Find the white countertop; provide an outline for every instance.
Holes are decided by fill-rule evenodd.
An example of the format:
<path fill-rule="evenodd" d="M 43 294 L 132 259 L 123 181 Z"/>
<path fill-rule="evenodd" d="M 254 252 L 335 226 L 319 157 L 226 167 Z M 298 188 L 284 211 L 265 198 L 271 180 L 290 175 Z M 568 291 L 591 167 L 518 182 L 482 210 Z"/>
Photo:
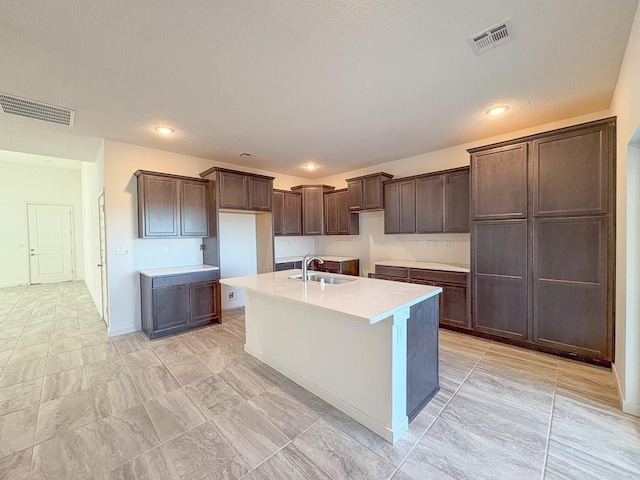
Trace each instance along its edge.
<path fill-rule="evenodd" d="M 215 270 L 219 270 L 219 267 L 211 265 L 203 264 L 199 264 L 201 265 L 184 266 L 142 270 L 139 271 L 140 274 L 150 277 L 161 276 L 166 276 L 182 274 L 189 273 L 194 273 Z"/>
<path fill-rule="evenodd" d="M 410 268 L 434 270 L 457 272 L 461 272 L 466 273 L 470 272 L 470 266 L 462 264 L 449 264 L 445 263 L 429 262 L 405 260 L 384 260 L 375 262 L 374 265 L 391 266 Z"/>
<path fill-rule="evenodd" d="M 327 276 L 354 280 L 346 283 L 333 285 L 314 282 L 303 282 L 299 279 L 289 279 L 291 275 L 302 272 L 298 269 L 256 275 L 223 279 L 220 283 L 281 299 L 286 302 L 295 302 L 338 313 L 372 324 L 382 320 L 401 310 L 442 292 L 442 288 L 421 285 L 334 274 L 321 274 Z"/>
<path fill-rule="evenodd" d="M 332 256 L 327 255 L 316 255 L 326 261 L 330 261 L 339 262 L 344 261 L 359 260 L 359 258 L 357 257 Z M 302 261 L 303 256 L 294 256 L 290 257 L 280 257 L 275 259 L 275 263 L 280 263 L 295 262 Z"/>

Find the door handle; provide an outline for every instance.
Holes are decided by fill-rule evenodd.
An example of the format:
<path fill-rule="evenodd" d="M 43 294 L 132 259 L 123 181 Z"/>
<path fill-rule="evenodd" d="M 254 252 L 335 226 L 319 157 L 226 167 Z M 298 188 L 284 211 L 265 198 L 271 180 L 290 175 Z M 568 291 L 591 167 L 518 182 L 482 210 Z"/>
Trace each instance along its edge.
<path fill-rule="evenodd" d="M 101 267 L 104 265 L 101 264 L 97 264 L 97 267 Z"/>

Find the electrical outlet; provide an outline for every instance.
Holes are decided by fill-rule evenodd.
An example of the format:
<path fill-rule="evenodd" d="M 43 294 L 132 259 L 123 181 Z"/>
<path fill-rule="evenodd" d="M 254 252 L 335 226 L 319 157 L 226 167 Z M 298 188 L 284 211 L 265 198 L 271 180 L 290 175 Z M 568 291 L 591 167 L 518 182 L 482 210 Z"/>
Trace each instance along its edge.
<path fill-rule="evenodd" d="M 169 251 L 169 246 L 167 245 L 163 245 L 163 251 L 164 253 L 168 253 Z"/>
<path fill-rule="evenodd" d="M 229 292 L 228 294 L 228 298 L 231 299 L 235 299 L 236 297 L 236 293 L 234 292 Z"/>

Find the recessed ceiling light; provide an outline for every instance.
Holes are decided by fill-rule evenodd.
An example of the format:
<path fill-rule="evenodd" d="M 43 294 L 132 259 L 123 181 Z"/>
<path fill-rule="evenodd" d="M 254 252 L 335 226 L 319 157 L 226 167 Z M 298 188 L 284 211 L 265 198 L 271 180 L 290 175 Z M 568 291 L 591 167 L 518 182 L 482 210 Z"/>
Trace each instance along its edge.
<path fill-rule="evenodd" d="M 313 169 L 317 168 L 317 165 L 314 163 L 309 162 L 311 163 L 305 163 L 304 168 L 305 168 L 309 170 L 313 170 Z"/>
<path fill-rule="evenodd" d="M 175 132 L 174 131 L 172 128 L 164 126 L 156 126 L 155 129 L 158 132 L 163 135 L 169 135 Z"/>
<path fill-rule="evenodd" d="M 486 112 L 488 114 L 493 116 L 497 116 L 502 114 L 507 111 L 509 107 L 505 105 L 503 105 L 499 106 L 493 107 Z"/>

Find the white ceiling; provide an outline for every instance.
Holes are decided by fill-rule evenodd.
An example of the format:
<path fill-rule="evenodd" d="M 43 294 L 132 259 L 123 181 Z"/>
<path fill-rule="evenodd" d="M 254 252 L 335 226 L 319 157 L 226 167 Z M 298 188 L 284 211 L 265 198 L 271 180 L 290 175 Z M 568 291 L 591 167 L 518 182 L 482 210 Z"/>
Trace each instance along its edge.
<path fill-rule="evenodd" d="M 299 176 L 320 177 L 608 108 L 638 0 L 366 0 L 341 2 L 325 0 L 272 0 L 175 2 L 168 0 L 69 0 L 61 3 L 38 0 L 0 0 L 0 91 L 76 110 L 75 127 L 66 127 L 0 114 L 0 149 L 90 161 L 96 159 L 101 137 Z M 510 18 L 514 40 L 478 56 L 473 54 L 465 38 Z M 492 105 L 505 103 L 511 107 L 503 117 L 491 118 L 484 113 Z M 171 138 L 160 138 L 152 126 L 165 123 L 177 130 Z M 313 160 L 321 168 L 311 173 L 301 170 L 301 164 Z M 240 152 L 254 152 L 254 158 L 238 158 Z"/>

